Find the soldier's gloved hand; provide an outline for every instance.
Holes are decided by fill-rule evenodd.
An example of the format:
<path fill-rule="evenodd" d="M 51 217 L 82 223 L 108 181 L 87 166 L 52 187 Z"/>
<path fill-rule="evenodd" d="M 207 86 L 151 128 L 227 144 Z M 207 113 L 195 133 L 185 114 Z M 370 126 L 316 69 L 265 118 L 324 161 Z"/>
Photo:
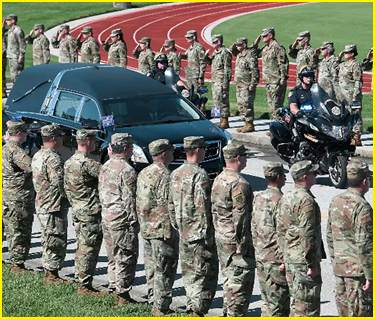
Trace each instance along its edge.
<path fill-rule="evenodd" d="M 295 116 L 297 117 L 295 118 L 302 118 L 304 116 L 304 112 L 302 111 L 298 111 Z"/>

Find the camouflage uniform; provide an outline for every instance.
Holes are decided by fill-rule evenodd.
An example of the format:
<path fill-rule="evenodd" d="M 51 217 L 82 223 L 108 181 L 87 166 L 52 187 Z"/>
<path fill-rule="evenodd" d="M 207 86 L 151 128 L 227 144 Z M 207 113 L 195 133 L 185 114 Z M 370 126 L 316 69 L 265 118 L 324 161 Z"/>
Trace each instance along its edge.
<path fill-rule="evenodd" d="M 155 54 L 150 47 L 145 51 L 144 50 L 138 51 L 136 47 L 132 52 L 133 56 L 137 59 L 138 59 L 138 69 L 141 73 L 145 75 L 151 70 L 155 68 L 155 62 L 154 60 Z M 143 37 L 139 42 L 144 44 L 148 42 L 150 46 L 150 43 L 151 39 L 146 37 Z"/>
<path fill-rule="evenodd" d="M 180 59 L 175 51 L 176 51 L 175 46 L 175 40 L 171 39 L 167 39 L 169 40 L 165 40 L 165 43 L 162 45 L 165 47 L 173 47 L 173 49 L 167 53 L 166 53 L 168 60 L 168 67 L 170 67 L 174 68 L 176 74 L 179 75 L 180 71 L 181 63 Z"/>
<path fill-rule="evenodd" d="M 212 204 L 213 223 L 215 228 L 215 237 L 223 278 L 223 287 L 224 293 L 223 310 L 224 316 L 230 317 L 245 316 L 247 312 L 253 289 L 255 274 L 255 262 L 254 249 L 251 236 L 251 221 L 252 203 L 254 196 L 251 188 L 248 182 L 243 178 L 239 172 L 231 168 L 225 168 L 215 179 L 212 188 L 211 198 Z M 246 154 L 245 147 L 231 144 L 223 148 L 224 155 L 226 159 L 240 155 Z"/>
<path fill-rule="evenodd" d="M 89 36 L 87 39 L 82 42 L 81 43 L 79 39 L 76 39 L 76 43 L 77 49 L 81 50 L 81 63 L 89 63 L 100 64 L 100 50 L 99 45 L 95 38 L 93 36 Z M 92 28 L 90 27 L 84 27 L 82 32 L 92 32 Z"/>
<path fill-rule="evenodd" d="M 59 63 L 77 63 L 78 61 L 78 53 L 76 43 L 76 41 L 69 33 L 64 36 L 60 41 L 56 35 L 52 36 L 51 42 L 52 46 L 56 49 L 59 49 Z M 67 25 L 62 25 L 59 30 L 65 29 L 69 31 L 69 26 Z"/>
<path fill-rule="evenodd" d="M 229 93 L 232 70 L 231 62 L 232 60 L 232 56 L 229 50 L 223 46 L 218 50 L 216 48 L 211 56 L 205 56 L 205 61 L 208 65 L 212 65 L 211 69 L 212 91 L 213 99 L 215 106 L 221 106 L 221 118 L 228 118 L 230 114 Z M 223 42 L 223 35 L 213 35 L 211 41 L 214 42 L 220 40 Z"/>
<path fill-rule="evenodd" d="M 82 286 L 92 286 L 93 276 L 98 259 L 103 237 L 101 225 L 101 208 L 98 191 L 98 178 L 102 165 L 96 161 L 89 158 L 87 153 L 77 150 L 73 156 L 65 162 L 64 169 L 64 186 L 66 194 L 73 210 L 73 222 L 75 229 L 77 240 L 77 246 L 75 260 L 75 277 Z M 77 140 L 87 141 L 91 136 L 95 136 L 95 132 L 83 130 L 78 130 L 76 136 Z"/>
<path fill-rule="evenodd" d="M 16 141 L 8 140 L 3 147 L 2 152 L 2 176 L 3 180 L 2 195 L 2 212 L 9 252 L 9 259 L 14 264 L 23 265 L 29 253 L 31 238 L 34 208 L 34 192 L 32 184 L 31 167 L 31 159 Z M 16 133 L 27 130 L 24 122 L 13 122 L 7 121 L 8 133 Z"/>
<path fill-rule="evenodd" d="M 362 61 L 361 66 L 363 72 L 366 71 L 373 71 L 373 58 L 369 59 L 367 57 Z M 373 77 L 372 75 L 371 88 L 371 95 L 373 92 Z M 372 52 L 372 47 L 371 50 Z"/>
<path fill-rule="evenodd" d="M 34 188 L 36 192 L 35 204 L 37 215 L 41 224 L 43 252 L 42 261 L 43 268 L 52 271 L 61 269 L 66 255 L 67 237 L 67 216 L 69 205 L 64 189 L 63 161 L 58 153 L 54 148 L 43 146 L 34 156 L 32 160 L 32 168 Z M 58 126 L 55 124 L 42 127 L 42 136 L 55 136 L 61 133 Z"/>
<path fill-rule="evenodd" d="M 139 175 L 137 181 L 137 213 L 139 220 L 142 236 L 144 239 L 144 260 L 147 279 L 149 303 L 153 303 L 153 307 L 161 312 L 166 313 L 172 300 L 172 289 L 177 269 L 178 259 L 178 235 L 171 225 L 169 217 L 168 202 L 170 173 L 167 167 L 162 163 L 154 161 L 154 163 L 142 170 Z M 168 140 L 156 140 L 149 145 L 150 155 L 155 156 L 169 150 L 173 150 L 173 147 Z"/>
<path fill-rule="evenodd" d="M 236 86 L 236 96 L 238 108 L 243 120 L 248 122 L 253 123 L 254 119 L 254 102 L 256 94 L 256 88 L 259 82 L 259 72 L 257 56 L 255 51 L 248 48 L 242 53 L 238 51 L 235 45 L 231 47 L 231 52 L 236 58 L 234 79 L 234 83 Z M 236 44 L 237 45 L 247 44 L 247 38 L 238 38 Z M 248 89 L 250 88 L 254 89 L 251 91 Z"/>
<path fill-rule="evenodd" d="M 282 249 L 286 271 L 286 277 L 289 288 L 291 300 L 291 316 L 320 316 L 320 294 L 322 281 L 321 277 L 320 264 L 322 253 L 321 247 L 322 242 L 321 233 L 321 218 L 320 209 L 309 189 L 297 183 L 294 188 L 286 193 L 282 198 L 280 202 L 280 215 L 279 234 L 281 237 Z M 292 176 L 294 180 L 318 169 L 318 165 L 314 165 L 309 161 L 303 161 L 293 164 L 290 170 Z M 307 275 L 308 268 L 316 268 L 319 274 L 313 278 Z"/>
<path fill-rule="evenodd" d="M 289 64 L 285 49 L 281 44 L 274 40 L 271 44 L 267 44 L 260 49 L 259 50 L 255 44 L 251 47 L 257 49 L 257 56 L 262 58 L 262 80 L 265 85 L 266 83 L 266 90 L 268 105 L 275 120 L 276 119 L 280 119 L 279 111 L 283 106 L 287 84 Z M 274 28 L 264 28 L 261 35 L 266 35 L 270 33 L 274 33 Z M 285 84 L 280 85 L 280 81 Z"/>
<path fill-rule="evenodd" d="M 283 262 L 283 255 L 281 249 L 281 245 L 278 234 L 279 210 L 280 201 L 283 195 L 280 189 L 274 186 L 268 186 L 266 190 L 260 193 L 255 197 L 252 221 L 252 233 L 254 245 L 256 253 L 257 267 L 257 271 L 263 303 L 262 308 L 262 317 L 289 317 L 289 291 L 285 273 L 279 271 L 279 267 Z M 264 176 L 270 177 L 287 172 L 283 167 L 281 163 L 270 163 L 264 167 Z"/>
<path fill-rule="evenodd" d="M 190 46 L 185 52 L 181 54 L 180 59 L 188 59 L 188 65 L 185 69 L 185 73 L 187 80 L 187 84 L 190 88 L 193 84 L 195 92 L 199 86 L 198 79 L 204 80 L 204 76 L 206 68 L 206 64 L 204 61 L 205 53 L 205 49 L 202 44 L 200 44 L 197 40 L 196 43 Z M 189 30 L 185 36 L 185 37 L 196 36 L 197 38 L 197 32 L 194 30 Z"/>
<path fill-rule="evenodd" d="M 336 303 L 340 317 L 354 317 L 361 316 L 372 317 L 373 299 L 372 292 L 364 292 L 362 288 L 366 280 L 373 280 L 373 210 L 360 191 L 353 188 L 348 188 L 348 190 L 334 198 L 330 204 L 327 228 L 327 241 L 333 265 L 336 282 L 335 292 L 336 294 Z M 352 160 L 348 165 L 348 179 L 359 180 L 367 178 L 370 174 L 367 164 Z"/>
<path fill-rule="evenodd" d="M 108 43 L 104 41 L 102 43 L 103 49 L 108 52 L 108 64 L 124 68 L 126 68 L 127 64 L 127 47 L 124 41 L 120 40 L 116 43 Z M 115 36 L 122 35 L 122 33 L 121 29 L 116 29 L 111 31 L 111 36 Z"/>
<path fill-rule="evenodd" d="M 120 296 L 130 291 L 135 274 L 138 255 L 138 241 L 139 225 L 137 219 L 135 202 L 136 196 L 136 183 L 137 177 L 136 172 L 125 159 L 113 153 L 112 157 L 103 166 L 99 176 L 99 194 L 102 207 L 102 223 L 105 243 L 108 256 L 108 271 L 109 289 L 116 290 L 116 294 Z M 111 145 L 115 144 L 123 146 L 128 146 L 132 144 L 132 137 L 126 133 L 117 133 L 111 136 Z"/>
<path fill-rule="evenodd" d="M 6 72 L 7 58 L 6 53 L 7 49 L 6 36 L 6 29 L 3 25 L 2 30 L 2 88 L 3 98 L 7 96 L 6 91 Z"/>
<path fill-rule="evenodd" d="M 50 43 L 47 37 L 42 33 L 37 36 L 33 37 L 33 36 L 28 35 L 25 37 L 25 41 L 29 44 L 33 44 L 33 65 L 35 65 L 48 64 L 50 60 L 50 52 L 49 45 Z M 43 29 L 44 29 L 44 25 L 42 24 L 37 24 L 34 26 L 34 30 Z"/>
<path fill-rule="evenodd" d="M 210 307 L 216 292 L 218 273 L 218 263 L 216 247 L 214 240 L 214 231 L 212 221 L 210 197 L 210 181 L 207 174 L 197 163 L 186 161 L 184 164 L 172 172 L 170 182 L 169 209 L 171 222 L 173 227 L 179 231 L 180 243 L 179 247 L 182 273 L 187 300 L 187 312 L 193 312 L 201 316 L 207 313 Z M 194 137 L 185 137 L 184 142 L 185 149 L 203 147 L 205 146 L 203 137 Z"/>

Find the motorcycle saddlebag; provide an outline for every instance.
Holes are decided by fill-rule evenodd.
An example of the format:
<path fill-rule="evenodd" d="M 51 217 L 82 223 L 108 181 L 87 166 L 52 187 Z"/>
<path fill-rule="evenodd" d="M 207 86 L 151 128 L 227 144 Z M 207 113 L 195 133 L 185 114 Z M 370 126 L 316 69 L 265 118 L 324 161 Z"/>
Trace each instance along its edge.
<path fill-rule="evenodd" d="M 270 123 L 270 131 L 274 138 L 280 142 L 281 143 L 286 143 L 291 142 L 291 138 L 290 131 L 284 126 L 280 123 L 276 121 Z"/>

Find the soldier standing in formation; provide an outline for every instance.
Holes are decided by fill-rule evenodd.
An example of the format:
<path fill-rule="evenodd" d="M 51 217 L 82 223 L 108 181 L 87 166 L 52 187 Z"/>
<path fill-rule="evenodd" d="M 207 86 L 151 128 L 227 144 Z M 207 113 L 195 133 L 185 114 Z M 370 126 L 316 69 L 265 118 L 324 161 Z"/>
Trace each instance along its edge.
<path fill-rule="evenodd" d="M 315 317 L 320 315 L 320 296 L 322 280 L 321 275 L 320 265 L 322 254 L 321 219 L 320 209 L 311 192 L 310 188 L 315 184 L 318 166 L 310 161 L 303 161 L 293 164 L 290 169 L 290 172 L 295 183 L 295 187 L 284 195 L 280 202 L 280 217 L 279 236 L 281 236 L 282 250 L 286 271 L 286 277 L 289 287 L 291 304 L 290 305 L 291 316 L 313 316 Z"/>
<path fill-rule="evenodd" d="M 5 20 L 3 21 L 2 32 L 2 98 L 6 98 L 7 97 L 6 88 L 6 75 L 7 55 L 7 50 L 6 35 Z"/>
<path fill-rule="evenodd" d="M 50 43 L 48 39 L 44 34 L 44 24 L 35 24 L 33 30 L 31 30 L 29 34 L 25 37 L 25 41 L 29 44 L 33 44 L 33 65 L 49 64 L 50 60 L 50 52 L 49 45 Z M 36 35 L 33 38 L 33 32 Z"/>
<path fill-rule="evenodd" d="M 170 67 L 174 68 L 176 74 L 179 75 L 180 72 L 181 62 L 176 52 L 177 50 L 175 46 L 175 40 L 173 39 L 168 39 L 170 40 L 165 40 L 165 42 L 162 47 L 161 52 L 165 49 L 168 60 L 168 67 Z"/>
<path fill-rule="evenodd" d="M 78 149 L 75 153 L 64 165 L 64 188 L 73 210 L 72 216 L 76 234 L 77 242 L 77 246 L 75 260 L 75 279 L 79 282 L 78 294 L 94 296 L 99 296 L 107 293 L 98 291 L 92 287 L 93 276 L 98 259 L 103 236 L 101 224 L 101 206 L 98 191 L 98 179 L 102 164 L 89 158 L 88 155 L 95 150 L 95 144 L 96 132 L 87 130 L 77 130 L 76 135 Z"/>
<path fill-rule="evenodd" d="M 3 180 L 2 197 L 2 219 L 4 223 L 9 252 L 9 258 L 12 264 L 10 272 L 20 274 L 26 272 L 24 264 L 29 253 L 31 238 L 34 208 L 34 192 L 32 182 L 31 158 L 20 145 L 27 140 L 26 125 L 24 122 L 17 122 L 7 121 L 7 125 L 9 137 L 2 149 L 2 176 Z"/>
<path fill-rule="evenodd" d="M 199 86 L 204 84 L 204 76 L 206 68 L 206 64 L 204 61 L 205 53 L 205 49 L 202 44 L 200 44 L 198 40 L 197 33 L 195 30 L 189 30 L 185 36 L 186 40 L 190 45 L 188 49 L 184 53 L 180 53 L 179 56 L 180 59 L 188 59 L 188 65 L 185 69 L 185 75 L 187 79 L 188 85 L 191 88 L 193 85 L 196 92 Z"/>
<path fill-rule="evenodd" d="M 283 195 L 281 189 L 285 184 L 285 173 L 288 172 L 281 163 L 268 163 L 263 168 L 265 177 L 267 184 L 267 189 L 256 196 L 254 202 L 254 207 L 252 219 L 252 232 L 257 265 L 257 271 L 263 304 L 262 307 L 262 317 L 288 317 L 290 312 L 289 305 L 290 301 L 288 285 L 286 280 L 285 269 L 281 247 L 283 246 L 279 237 L 278 231 L 280 220 L 280 201 Z"/>
<path fill-rule="evenodd" d="M 135 58 L 138 59 L 138 69 L 141 73 L 145 75 L 151 70 L 155 68 L 155 63 L 154 58 L 155 54 L 150 47 L 151 39 L 147 37 L 142 37 L 142 38 L 143 39 L 139 40 L 139 43 L 133 51 L 132 53 Z M 141 50 L 139 52 L 139 48 L 140 46 Z"/>
<path fill-rule="evenodd" d="M 36 193 L 35 204 L 36 211 L 40 222 L 42 233 L 42 242 L 43 248 L 42 265 L 44 269 L 44 279 L 46 283 L 55 284 L 61 283 L 66 284 L 71 282 L 59 278 L 58 272 L 62 267 L 66 255 L 67 239 L 67 229 L 68 223 L 67 216 L 69 205 L 64 189 L 64 175 L 63 162 L 57 150 L 61 148 L 63 141 L 63 133 L 58 125 L 52 124 L 41 127 L 41 134 L 43 141 L 43 146 L 34 156 L 32 160 L 32 166 L 33 182 Z"/>
<path fill-rule="evenodd" d="M 104 51 L 108 51 L 108 64 L 124 68 L 128 67 L 127 66 L 127 47 L 125 41 L 124 43 L 123 34 L 121 28 L 116 29 L 112 30 L 111 34 L 102 44 Z M 113 43 L 108 43 L 110 38 Z"/>
<path fill-rule="evenodd" d="M 5 19 L 6 23 L 9 28 L 6 32 L 7 37 L 8 35 L 7 52 L 7 57 L 9 61 L 9 67 L 11 77 L 13 84 L 17 78 L 19 74 L 24 68 L 25 57 L 26 49 L 26 45 L 24 33 L 22 29 L 17 25 L 18 17 L 14 14 L 9 14 Z"/>
<path fill-rule="evenodd" d="M 172 289 L 177 269 L 178 259 L 178 233 L 171 225 L 168 208 L 168 202 L 170 175 L 168 168 L 169 164 L 173 161 L 173 154 L 174 146 L 166 139 L 159 139 L 149 144 L 149 151 L 153 159 L 153 164 L 147 167 L 140 172 L 137 180 L 137 213 L 144 242 L 144 259 L 148 289 L 148 295 L 149 303 L 153 303 L 152 316 L 158 317 L 167 314 L 172 300 Z"/>
<path fill-rule="evenodd" d="M 254 102 L 256 94 L 256 88 L 259 82 L 259 71 L 256 51 L 247 47 L 247 38 L 238 38 L 235 44 L 231 45 L 230 51 L 236 59 L 234 79 L 234 83 L 236 86 L 236 97 L 238 106 L 242 119 L 245 123 L 244 127 L 237 129 L 237 132 L 246 133 L 255 131 L 254 124 Z"/>
<path fill-rule="evenodd" d="M 283 106 L 287 86 L 287 82 L 289 66 L 289 62 L 287 57 L 285 48 L 275 40 L 275 32 L 273 27 L 267 27 L 262 30 L 262 34 L 257 37 L 252 47 L 257 50 L 257 56 L 262 58 L 262 80 L 265 85 L 266 83 L 266 90 L 268 105 L 275 120 L 280 120 L 280 110 Z M 261 37 L 266 45 L 259 49 L 258 46 Z"/>
<path fill-rule="evenodd" d="M 100 64 L 100 60 L 99 45 L 95 38 L 93 36 L 93 32 L 92 27 L 87 26 L 83 28 L 83 29 L 79 35 L 76 40 L 76 44 L 77 48 L 81 50 L 81 63 L 89 63 Z M 80 41 L 82 36 L 83 34 L 84 41 L 82 42 Z"/>
<path fill-rule="evenodd" d="M 340 90 L 340 95 L 339 99 L 341 103 L 344 99 L 349 104 L 353 101 L 357 100 L 362 103 L 362 87 L 363 83 L 362 76 L 362 70 L 359 62 L 354 57 L 358 55 L 356 44 L 346 45 L 344 51 L 340 52 L 339 57 L 338 55 L 339 67 L 338 75 Z M 358 146 L 362 146 L 361 140 L 361 136 L 363 129 L 362 113 L 360 110 L 360 117 L 356 124 L 354 125 L 353 129 L 354 135 L 353 140 L 353 144 Z M 343 55 L 347 61 L 345 62 L 341 61 Z"/>
<path fill-rule="evenodd" d="M 186 151 L 187 161 L 181 166 L 172 172 L 170 181 L 169 210 L 172 225 L 179 233 L 180 243 L 179 247 L 182 273 L 187 299 L 187 312 L 192 316 L 203 316 L 208 312 L 216 292 L 218 273 L 218 263 L 216 247 L 214 240 L 214 231 L 212 220 L 210 194 L 211 189 L 210 180 L 206 171 L 199 167 L 199 163 L 204 160 L 206 144 L 202 136 L 192 136 L 184 138 L 184 148 Z"/>
<path fill-rule="evenodd" d="M 226 162 L 226 167 L 220 175 L 215 178 L 212 189 L 212 211 L 215 230 L 215 238 L 223 276 L 223 288 L 224 292 L 223 311 L 224 317 L 246 316 L 253 289 L 255 274 L 255 262 L 254 249 L 251 234 L 251 218 L 253 195 L 252 189 L 249 184 L 240 173 L 246 166 L 246 151 L 245 146 L 232 143 L 223 148 L 224 157 Z"/>
<path fill-rule="evenodd" d="M 109 260 L 108 265 L 108 271 L 109 289 L 115 291 L 115 303 L 120 306 L 136 302 L 129 295 L 135 275 L 138 255 L 138 241 L 139 225 L 137 220 L 136 205 L 136 191 L 137 175 L 135 170 L 128 162 L 133 153 L 133 144 L 132 135 L 125 133 L 117 133 L 111 136 L 110 153 L 110 159 L 103 166 L 99 178 L 99 194 L 102 207 L 102 222 L 105 244 Z"/>
<path fill-rule="evenodd" d="M 204 62 L 212 66 L 211 69 L 212 91 L 214 105 L 221 108 L 220 121 L 218 126 L 224 129 L 230 128 L 228 119 L 230 114 L 229 93 L 232 70 L 231 62 L 232 60 L 232 56 L 230 52 L 223 44 L 223 36 L 219 34 L 217 35 L 213 35 L 211 41 L 212 45 L 215 49 L 212 55 L 209 57 L 209 48 L 206 52 Z"/>
<path fill-rule="evenodd" d="M 366 57 L 367 58 L 364 58 L 361 64 L 362 69 L 363 73 L 365 71 L 371 71 L 372 73 L 373 67 L 373 48 L 371 48 Z M 371 96 L 373 96 L 373 77 L 372 75 L 371 88 Z"/>
<path fill-rule="evenodd" d="M 297 71 L 300 70 L 303 65 L 307 65 L 313 67 L 315 71 L 315 77 L 317 77 L 317 62 L 314 56 L 314 49 L 309 45 L 310 39 L 310 31 L 304 31 L 299 33 L 299 35 L 292 45 L 289 46 L 288 54 L 291 58 L 296 59 L 297 67 Z M 300 84 L 300 80 L 297 76 L 297 80 L 296 84 L 298 85 Z M 298 44 L 301 48 L 297 49 Z"/>
<path fill-rule="evenodd" d="M 59 29 L 53 37 L 52 36 L 51 43 L 55 49 L 59 49 L 59 63 L 78 63 L 78 54 L 76 42 L 69 32 L 70 28 L 69 25 L 61 25 Z"/>

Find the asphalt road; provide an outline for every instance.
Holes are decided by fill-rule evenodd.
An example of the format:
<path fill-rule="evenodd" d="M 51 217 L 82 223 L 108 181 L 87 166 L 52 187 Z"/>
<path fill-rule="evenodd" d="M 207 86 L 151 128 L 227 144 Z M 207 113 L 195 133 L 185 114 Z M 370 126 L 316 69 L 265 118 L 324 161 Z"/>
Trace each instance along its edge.
<path fill-rule="evenodd" d="M 266 162 L 279 160 L 272 150 L 255 148 L 249 147 L 250 155 L 247 162 L 247 166 L 243 172 L 244 176 L 250 183 L 255 193 L 264 190 L 266 186 L 263 176 L 262 167 Z M 328 256 L 328 250 L 326 242 L 326 232 L 327 216 L 330 200 L 336 195 L 342 192 L 342 190 L 338 190 L 331 186 L 328 176 L 322 176 L 317 178 L 317 184 L 312 187 L 312 192 L 316 197 L 322 212 L 322 233 L 327 254 Z M 337 312 L 334 300 L 334 279 L 332 267 L 329 258 L 321 263 L 323 282 L 321 297 L 321 316 L 337 316 Z M 30 252 L 29 258 L 26 263 L 26 267 L 42 271 L 41 262 L 41 257 L 42 253 L 40 240 L 41 236 L 39 222 L 35 215 L 35 220 L 33 225 L 32 246 Z M 147 288 L 143 260 L 143 251 L 142 240 L 140 240 L 141 244 L 136 276 L 131 294 L 137 301 L 146 301 Z M 76 247 L 74 228 L 71 219 L 71 214 L 69 214 L 68 246 L 66 259 L 61 273 L 63 277 L 74 278 L 74 255 Z M 106 287 L 107 283 L 107 260 L 105 248 L 103 243 L 100 254 L 100 256 L 94 279 L 94 286 L 99 286 Z M 186 301 L 180 269 L 179 268 L 173 290 L 173 299 L 172 308 L 183 310 Z M 247 316 L 260 316 L 261 312 L 261 299 L 258 280 L 256 277 L 252 298 Z M 216 296 L 208 315 L 209 316 L 221 316 L 223 299 L 222 280 L 220 275 Z M 283 192 L 288 190 L 294 186 L 290 174 L 287 174 L 287 180 Z M 365 197 L 372 205 L 373 201 L 373 190 L 372 187 Z M 7 260 L 8 256 L 6 242 L 3 240 L 3 260 Z"/>

